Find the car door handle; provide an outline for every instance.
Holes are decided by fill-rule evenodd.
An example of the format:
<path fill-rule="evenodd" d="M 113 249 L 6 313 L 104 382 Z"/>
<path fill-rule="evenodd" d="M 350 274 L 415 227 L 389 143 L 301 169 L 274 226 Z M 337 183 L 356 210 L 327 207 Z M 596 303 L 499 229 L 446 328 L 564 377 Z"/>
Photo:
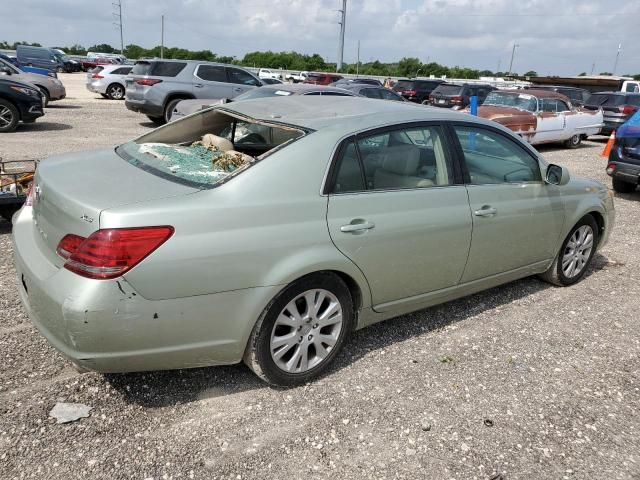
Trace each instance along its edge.
<path fill-rule="evenodd" d="M 348 233 L 356 233 L 372 229 L 376 226 L 373 222 L 353 220 L 351 224 L 341 226 L 340 228 L 341 232 Z M 352 223 L 357 222 L 359 223 Z"/>
<path fill-rule="evenodd" d="M 197 88 L 202 88 L 205 86 L 202 84 L 194 84 L 194 87 Z"/>
<path fill-rule="evenodd" d="M 497 209 L 489 206 L 484 206 L 479 210 L 475 210 L 474 212 L 474 216 L 487 217 L 493 216 L 497 214 Z"/>

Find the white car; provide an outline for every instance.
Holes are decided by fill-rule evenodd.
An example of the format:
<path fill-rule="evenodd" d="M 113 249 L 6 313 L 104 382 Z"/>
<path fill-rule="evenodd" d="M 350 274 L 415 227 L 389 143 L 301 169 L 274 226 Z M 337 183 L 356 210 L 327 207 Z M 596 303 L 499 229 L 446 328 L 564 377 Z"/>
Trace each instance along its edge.
<path fill-rule="evenodd" d="M 269 78 L 278 79 L 280 78 L 280 74 L 278 72 L 274 72 L 271 70 L 263 68 L 260 68 L 258 72 L 258 77 L 262 79 L 263 78 Z"/>
<path fill-rule="evenodd" d="M 114 100 L 121 100 L 125 98 L 125 78 L 131 71 L 134 66 L 114 65 L 100 65 L 87 73 L 86 87 L 90 92 L 98 93 L 104 97 Z"/>
<path fill-rule="evenodd" d="M 292 81 L 295 83 L 302 82 L 304 82 L 308 77 L 309 73 L 306 71 L 301 71 L 299 72 L 293 72 L 285 75 L 285 80 Z"/>

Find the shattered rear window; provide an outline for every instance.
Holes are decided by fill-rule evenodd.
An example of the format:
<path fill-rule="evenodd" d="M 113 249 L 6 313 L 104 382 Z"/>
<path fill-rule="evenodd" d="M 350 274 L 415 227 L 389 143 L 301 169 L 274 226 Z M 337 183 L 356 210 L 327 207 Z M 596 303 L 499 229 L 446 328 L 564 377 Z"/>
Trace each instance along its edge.
<path fill-rule="evenodd" d="M 222 182 L 229 177 L 249 167 L 272 151 L 306 134 L 300 128 L 236 118 L 213 108 L 171 123 L 117 148 L 116 152 L 125 160 L 137 167 L 173 181 L 202 188 L 209 188 Z"/>

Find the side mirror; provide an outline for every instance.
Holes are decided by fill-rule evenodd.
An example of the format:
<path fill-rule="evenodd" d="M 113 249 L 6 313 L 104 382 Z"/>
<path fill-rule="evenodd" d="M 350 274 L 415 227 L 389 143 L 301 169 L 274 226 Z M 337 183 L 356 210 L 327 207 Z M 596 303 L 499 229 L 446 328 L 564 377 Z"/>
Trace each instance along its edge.
<path fill-rule="evenodd" d="M 0 68 L 0 73 L 7 75 L 12 75 L 12 70 L 8 67 L 5 66 Z"/>
<path fill-rule="evenodd" d="M 545 181 L 549 184 L 562 186 L 567 184 L 570 179 L 570 175 L 568 169 L 565 167 L 553 164 L 550 164 L 547 168 L 545 176 Z"/>

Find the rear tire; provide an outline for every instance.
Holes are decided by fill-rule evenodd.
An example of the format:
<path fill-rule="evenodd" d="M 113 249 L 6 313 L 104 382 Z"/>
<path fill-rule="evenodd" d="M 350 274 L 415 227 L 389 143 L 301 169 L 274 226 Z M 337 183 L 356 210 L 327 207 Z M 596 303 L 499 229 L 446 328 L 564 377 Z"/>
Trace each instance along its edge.
<path fill-rule="evenodd" d="M 582 136 L 578 134 L 574 134 L 571 138 L 567 140 L 563 143 L 565 147 L 570 149 L 574 149 L 579 147 L 582 141 Z"/>
<path fill-rule="evenodd" d="M 117 83 L 109 85 L 106 91 L 108 97 L 112 100 L 122 100 L 125 95 L 125 88 L 121 85 Z"/>
<path fill-rule="evenodd" d="M 164 114 L 163 119 L 164 117 L 164 123 L 168 123 L 170 121 L 173 111 L 175 107 L 180 101 L 184 100 L 184 98 L 175 98 L 166 103 Z"/>
<path fill-rule="evenodd" d="M 585 215 L 569 232 L 552 264 L 547 271 L 540 275 L 540 278 L 548 282 L 557 286 L 570 286 L 580 281 L 589 267 L 598 244 L 599 236 L 599 232 L 597 223 L 591 215 Z M 576 265 L 576 269 L 572 271 L 572 265 Z"/>
<path fill-rule="evenodd" d="M 616 178 L 612 178 L 612 185 L 615 192 L 622 193 L 633 193 L 636 189 L 637 185 L 629 182 L 625 182 L 621 180 Z"/>
<path fill-rule="evenodd" d="M 147 115 L 147 118 L 156 125 L 158 125 L 159 126 L 165 124 L 164 117 L 159 117 Z"/>
<path fill-rule="evenodd" d="M 348 288 L 342 279 L 333 273 L 324 272 L 305 276 L 289 285 L 274 298 L 265 309 L 253 329 L 244 356 L 244 361 L 258 377 L 270 384 L 287 387 L 303 384 L 325 372 L 343 346 L 353 328 L 355 316 L 352 297 Z"/>
<path fill-rule="evenodd" d="M 11 103 L 9 101 L 0 99 L 0 133 L 12 132 L 12 131 L 16 130 L 19 120 L 19 112 L 17 108 Z"/>

